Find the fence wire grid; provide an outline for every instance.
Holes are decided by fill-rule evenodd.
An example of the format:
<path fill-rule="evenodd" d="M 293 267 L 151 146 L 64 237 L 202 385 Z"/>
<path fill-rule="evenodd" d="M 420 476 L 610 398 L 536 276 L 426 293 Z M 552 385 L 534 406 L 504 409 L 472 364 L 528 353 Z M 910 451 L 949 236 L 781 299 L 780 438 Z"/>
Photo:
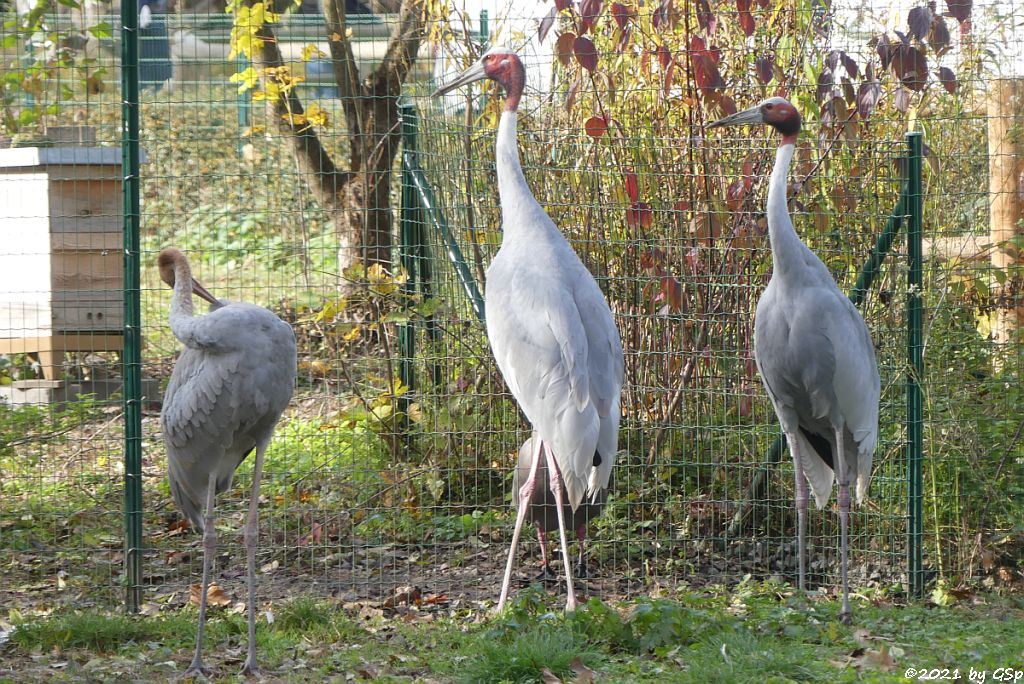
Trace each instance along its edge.
<path fill-rule="evenodd" d="M 340 34 L 315 3 L 289 4 L 272 28 L 280 65 L 232 51 L 232 17 L 217 2 L 154 4 L 138 31 L 139 252 L 124 262 L 123 125 L 122 18 L 116 4 L 41 4 L 3 9 L 0 152 L 0 531 L 0 605 L 121 604 L 155 610 L 185 606 L 200 569 L 201 543 L 170 502 L 158 406 L 180 344 L 167 326 L 170 295 L 154 268 L 157 252 L 172 244 L 187 253 L 197 278 L 220 298 L 264 304 L 293 326 L 299 343 L 299 384 L 267 454 L 260 508 L 259 593 L 265 603 L 309 593 L 351 602 L 379 602 L 412 585 L 434 606 L 484 606 L 496 598 L 511 529 L 511 472 L 529 429 L 495 367 L 472 293 L 486 294 L 486 267 L 500 243 L 500 213 L 493 159 L 500 93 L 478 85 L 433 100 L 429 93 L 491 43 L 520 47 L 530 77 L 519 117 L 520 152 L 530 188 L 598 280 L 613 310 L 627 356 L 620 445 L 607 509 L 590 527 L 588 594 L 609 598 L 754 578 L 796 581 L 792 471 L 752 356 L 753 312 L 772 269 L 763 208 L 776 140 L 760 127 L 705 131 L 707 122 L 783 92 L 804 112 L 805 124 L 793 170 L 790 207 L 799 235 L 826 262 L 843 291 L 850 291 L 897 204 L 907 170 L 907 130 L 924 136 L 923 516 L 924 580 L 1019 582 L 1024 469 L 1020 419 L 1019 189 L 993 181 L 1021 172 L 1020 3 L 975 4 L 970 19 L 932 11 L 924 28 L 914 5 L 876 12 L 842 5 L 823 15 L 811 2 L 738 11 L 733 3 L 637 5 L 562 10 L 490 6 L 421 19 L 423 40 L 401 88 L 382 96 L 368 75 L 387 61 L 388 38 L 404 24 L 399 3 L 352 4 Z M 851 586 L 900 590 L 908 582 L 907 345 L 908 260 L 905 222 L 860 305 L 875 342 L 882 383 L 879 438 L 869 499 L 851 515 Z M 125 573 L 125 425 L 122 361 L 141 354 L 141 560 L 136 574 Z M 242 534 L 252 464 L 246 461 L 217 506 L 221 539 L 214 577 L 235 604 L 245 599 Z M 808 516 L 810 587 L 838 590 L 838 514 L 833 502 Z M 141 347 L 125 356 L 125 270 L 138 257 Z M 324 177 L 345 178 L 360 150 L 362 190 L 381 206 L 351 210 L 344 193 L 326 194 Z M 336 79 L 336 44 L 345 39 L 368 90 L 356 101 Z M 528 533 L 513 576 L 520 586 L 537 573 L 538 545 Z M 353 135 L 351 107 L 363 107 L 389 124 Z M 313 138 L 330 165 L 314 168 L 305 152 Z M 393 152 L 371 178 L 370 155 Z M 409 170 L 422 169 L 432 207 Z"/>

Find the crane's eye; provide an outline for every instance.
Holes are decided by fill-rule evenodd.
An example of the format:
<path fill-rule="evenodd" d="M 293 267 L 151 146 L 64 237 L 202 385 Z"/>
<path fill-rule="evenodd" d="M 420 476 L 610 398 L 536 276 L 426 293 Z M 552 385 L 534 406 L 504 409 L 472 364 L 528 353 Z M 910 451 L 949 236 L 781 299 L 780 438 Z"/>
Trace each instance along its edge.
<path fill-rule="evenodd" d="M 768 110 L 770 110 L 774 108 L 774 104 L 768 104 L 764 107 Z"/>

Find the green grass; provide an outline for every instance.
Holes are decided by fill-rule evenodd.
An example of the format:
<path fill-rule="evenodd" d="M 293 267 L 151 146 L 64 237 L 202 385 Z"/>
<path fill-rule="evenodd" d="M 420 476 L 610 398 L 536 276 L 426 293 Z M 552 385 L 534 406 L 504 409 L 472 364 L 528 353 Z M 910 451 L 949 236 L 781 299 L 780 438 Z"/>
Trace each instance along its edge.
<path fill-rule="evenodd" d="M 358 618 L 325 599 L 300 598 L 272 608 L 275 618 L 269 625 L 262 614 L 258 627 L 259 656 L 268 681 L 294 682 L 332 678 L 393 682 L 429 679 L 442 682 L 540 682 L 544 668 L 567 681 L 575 681 L 573 661 L 580 662 L 608 682 L 899 682 L 908 667 L 988 670 L 990 679 L 995 668 L 1024 665 L 1024 601 L 1018 596 L 981 595 L 947 609 L 924 603 L 897 605 L 881 596 L 855 600 L 855 625 L 846 628 L 835 621 L 838 607 L 834 601 L 800 597 L 782 585 L 749 582 L 731 590 L 717 589 L 613 605 L 591 600 L 569 617 L 560 612 L 561 599 L 532 590 L 522 590 L 502 617 L 487 617 L 465 610 L 409 613 L 395 618 Z M 188 609 L 153 618 L 80 611 L 11 620 L 18 626 L 0 652 L 0 682 L 8 672 L 19 672 L 15 681 L 67 678 L 162 680 L 183 669 L 190 658 L 195 631 L 195 610 Z M 205 653 L 216 678 L 233 679 L 245 647 L 245 616 L 216 611 L 211 615 Z"/>

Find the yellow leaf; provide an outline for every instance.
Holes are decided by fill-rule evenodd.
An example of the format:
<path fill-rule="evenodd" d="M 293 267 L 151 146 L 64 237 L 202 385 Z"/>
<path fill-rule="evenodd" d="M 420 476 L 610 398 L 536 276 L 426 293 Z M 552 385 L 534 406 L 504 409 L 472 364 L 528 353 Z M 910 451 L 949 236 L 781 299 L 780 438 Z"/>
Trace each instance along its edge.
<path fill-rule="evenodd" d="M 330 34 L 329 39 L 330 41 L 335 42 L 339 41 L 342 39 L 341 35 L 336 32 L 334 32 Z"/>
<path fill-rule="evenodd" d="M 360 336 L 361 332 L 361 326 L 355 325 L 352 329 L 343 335 L 343 339 L 350 342 L 356 340 Z"/>
<path fill-rule="evenodd" d="M 326 57 L 326 53 L 320 50 L 316 44 L 308 44 L 302 49 L 301 57 L 303 61 L 309 61 L 312 59 Z"/>
<path fill-rule="evenodd" d="M 238 92 L 243 93 L 250 89 L 255 87 L 259 78 L 258 73 L 254 67 L 250 66 L 242 71 L 231 75 L 228 81 L 235 83 L 239 83 Z"/>

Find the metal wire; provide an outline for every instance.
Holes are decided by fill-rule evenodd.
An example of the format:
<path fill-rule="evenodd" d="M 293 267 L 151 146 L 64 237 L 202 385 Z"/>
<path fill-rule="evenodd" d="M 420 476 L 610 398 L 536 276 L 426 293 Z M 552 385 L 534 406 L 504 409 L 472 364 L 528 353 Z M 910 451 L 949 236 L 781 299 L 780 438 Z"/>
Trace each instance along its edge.
<path fill-rule="evenodd" d="M 169 296 L 152 267 L 158 250 L 173 243 L 188 253 L 199 279 L 219 296 L 267 305 L 295 327 L 300 347 L 300 385 L 268 454 L 261 510 L 260 595 L 270 602 L 306 592 L 356 601 L 389 597 L 404 584 L 465 605 L 494 598 L 509 529 L 509 485 L 515 454 L 529 431 L 491 359 L 481 315 L 487 265 L 502 240 L 492 152 L 499 101 L 479 88 L 432 101 L 432 46 L 424 47 L 403 99 L 419 115 L 395 161 L 392 199 L 400 245 L 393 267 L 376 273 L 340 272 L 337 207 L 325 206 L 266 106 L 227 79 L 247 66 L 228 58 L 229 16 L 171 13 L 139 34 L 139 241 L 92 242 L 56 255 L 85 281 L 101 257 L 138 253 L 142 377 L 124 376 L 129 412 L 113 397 L 64 402 L 72 387 L 120 389 L 120 335 L 75 328 L 60 334 L 85 349 L 67 352 L 68 366 L 50 369 L 41 388 L 24 349 L 0 354 L 8 396 L 38 403 L 1 406 L 0 473 L 0 604 L 22 599 L 25 586 L 38 603 L 122 602 L 125 588 L 141 608 L 183 606 L 199 570 L 199 538 L 183 527 L 168 497 L 156 399 L 179 346 L 166 325 Z M 620 58 L 635 60 L 635 72 L 613 84 L 575 83 L 579 68 L 555 65 L 550 83 L 533 81 L 520 109 L 520 150 L 530 187 L 601 284 L 615 313 L 627 354 L 621 444 L 609 506 L 591 530 L 591 593 L 630 597 L 658 588 L 796 575 L 791 471 L 751 356 L 752 316 L 772 267 L 762 211 L 773 140 L 759 129 L 707 136 L 702 125 L 719 113 L 684 68 L 668 87 L 658 54 L 639 49 Z M 911 116 L 884 103 L 852 132 L 809 110 L 791 207 L 798 231 L 847 291 L 857 290 L 877 348 L 884 392 L 870 501 L 851 518 L 852 585 L 920 588 L 935 575 L 997 578 L 1019 509 L 999 499 L 1021 495 L 1019 338 L 990 339 L 996 315 L 1019 297 L 1013 268 L 998 276 L 986 257 L 963 256 L 972 243 L 989 239 L 987 119 L 982 98 L 990 72 L 959 68 L 952 53 L 940 63 L 958 67 L 959 95 L 928 100 Z M 38 113 L 50 126 L 70 119 L 95 127 L 96 147 L 117 147 L 134 136 L 122 123 L 122 102 L 130 104 L 131 54 L 119 31 L 99 31 L 89 56 L 52 64 L 44 90 L 3 90 L 6 111 Z M 859 270 L 884 232 L 905 176 L 907 124 L 924 133 L 922 325 L 922 479 L 915 485 L 907 456 L 907 323 L 911 256 L 899 236 L 871 288 L 855 287 Z M 327 154 L 345 170 L 350 144 L 328 57 L 302 51 L 311 43 L 330 53 L 322 18 L 297 13 L 283 18 L 277 34 L 304 104 L 317 102 L 329 124 L 316 130 Z M 102 210 L 103 234 L 120 232 L 124 217 L 117 182 L 88 180 L 63 170 L 70 199 L 6 210 L 4 235 L 53 234 L 54 222 L 91 235 L 78 201 L 114 189 L 115 208 Z M 247 462 L 218 506 L 222 535 L 216 578 L 234 599 L 243 599 L 241 524 L 250 479 Z M 832 591 L 838 584 L 838 514 L 832 507 L 809 516 L 810 584 Z M 1020 39 L 1001 30 L 1021 20 L 1018 3 L 976 7 L 974 40 L 1012 57 Z M 0 284 L 0 339 L 39 338 L 25 322 L 28 305 L 51 294 Z M 721 48 L 739 107 L 775 90 L 745 78 L 760 44 Z M 3 25 L 5 73 L 28 75 L 45 60 L 45 43 Z M 0 271 L 50 269 L 51 244 L 10 239 L 0 252 Z M 812 107 L 817 87 L 799 70 L 826 56 L 810 44 L 791 47 L 786 80 L 791 98 Z M 371 63 L 392 28 L 393 17 L 348 18 L 360 57 Z M 142 563 L 125 572 L 124 514 L 141 510 Z M 512 19 L 492 19 L 490 33 L 469 21 L 470 54 L 487 40 L 517 41 Z M 125 495 L 123 461 L 132 444 L 140 446 L 141 509 Z M 908 578 L 908 505 L 919 501 L 921 556 Z M 4 198 L 29 197 L 30 178 L 4 176 Z M 614 112 L 604 136 L 587 135 L 584 121 Z M 842 47 L 863 64 L 872 54 L 858 35 Z M 37 133 L 26 116 L 22 130 L 2 129 L 20 145 Z M 516 572 L 520 581 L 532 573 L 533 543 Z M 50 26 L 71 28 L 71 15 L 49 12 Z M 531 75 L 549 64 L 525 49 Z M 732 5 L 718 9 L 722 21 L 737 21 Z M 610 44 L 599 59 L 619 59 Z M 690 46 L 674 53 L 685 64 Z M 118 28 L 119 17 L 96 18 Z"/>

